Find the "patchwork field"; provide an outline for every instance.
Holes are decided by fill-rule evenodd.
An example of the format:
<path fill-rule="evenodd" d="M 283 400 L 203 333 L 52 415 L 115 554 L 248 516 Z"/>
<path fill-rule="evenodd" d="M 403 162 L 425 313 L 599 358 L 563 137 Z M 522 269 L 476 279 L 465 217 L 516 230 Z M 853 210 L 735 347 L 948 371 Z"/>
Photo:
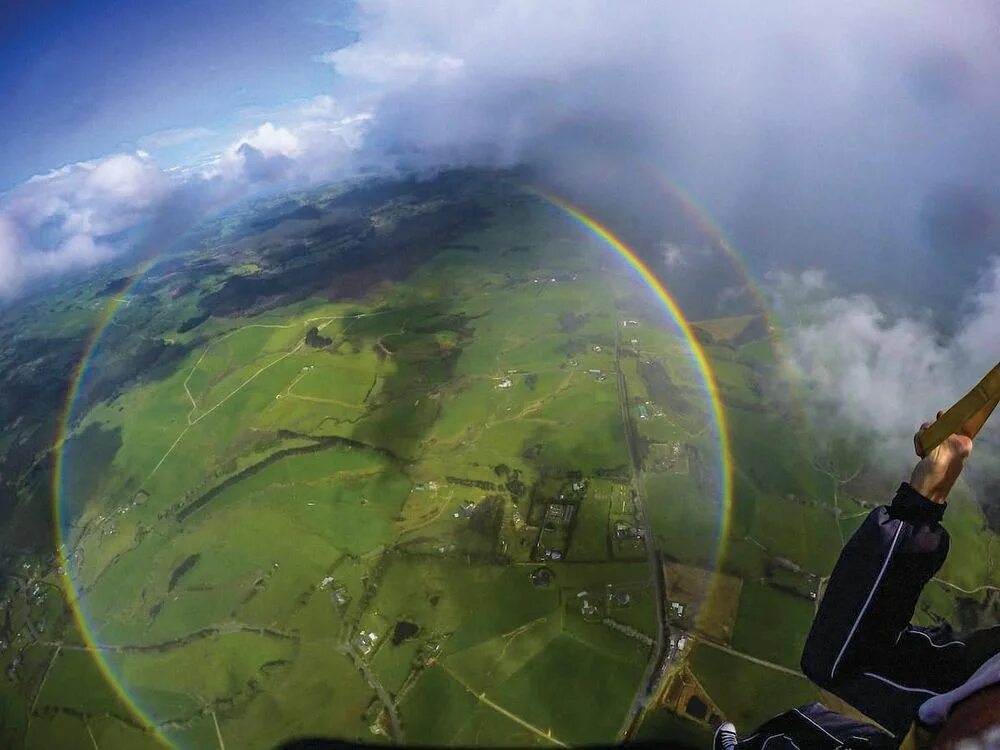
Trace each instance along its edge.
<path fill-rule="evenodd" d="M 778 378 L 772 333 L 759 314 L 700 321 L 694 325 L 717 379 L 731 436 L 734 496 L 722 497 L 722 449 L 705 382 L 675 324 L 622 261 L 555 210 L 515 186 L 465 176 L 353 194 L 321 193 L 307 199 L 334 217 L 285 223 L 277 206 L 267 229 L 243 232 L 231 217 L 200 248 L 149 273 L 108 327 L 58 448 L 32 467 L 19 486 L 24 509 L 58 496 L 58 518 L 17 516 L 8 534 L 61 526 L 64 554 L 9 559 L 0 632 L 0 745 L 39 747 L 271 748 L 294 736 L 316 735 L 383 744 L 520 746 L 610 743 L 628 736 L 697 744 L 721 716 L 746 724 L 817 695 L 796 669 L 819 589 L 846 538 L 876 499 L 859 490 L 861 459 L 844 446 L 831 455 L 814 442 L 793 399 L 771 396 Z M 924 619 L 970 611 L 966 591 L 999 580 L 979 561 L 994 539 L 974 501 L 958 499 L 952 524 L 962 544 L 919 613 Z M 104 282 L 69 289 L 52 309 L 91 310 Z M 72 585 L 86 631 L 67 607 L 61 588 Z M 698 717 L 679 704 L 693 695 L 706 710 Z M 72 329 L 72 316 L 52 313 L 60 331 Z"/>

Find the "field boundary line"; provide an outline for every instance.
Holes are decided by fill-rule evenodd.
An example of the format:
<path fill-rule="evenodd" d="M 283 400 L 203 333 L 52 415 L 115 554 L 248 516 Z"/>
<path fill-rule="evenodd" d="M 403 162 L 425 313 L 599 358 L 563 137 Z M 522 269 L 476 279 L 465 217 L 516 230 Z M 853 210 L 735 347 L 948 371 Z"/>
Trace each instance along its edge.
<path fill-rule="evenodd" d="M 305 345 L 301 342 L 292 349 L 271 362 L 263 366 L 208 410 L 192 420 L 189 412 L 188 419 L 189 423 L 167 450 L 147 477 L 146 481 L 156 473 L 173 450 L 190 429 L 203 419 L 211 414 L 266 370 L 296 353 Z"/>
<path fill-rule="evenodd" d="M 55 650 L 43 675 L 32 701 L 31 707 L 29 710 L 29 715 L 34 713 L 36 706 L 46 682 L 57 658 L 61 652 L 62 648 L 62 644 L 56 646 Z"/>
<path fill-rule="evenodd" d="M 188 414 L 188 425 L 170 446 L 144 481 L 148 481 L 159 469 L 189 429 L 218 408 L 269 368 L 300 350 L 304 345 L 304 341 L 299 342 L 294 348 L 261 368 L 207 411 L 192 420 L 192 415 L 198 407 L 188 387 L 188 381 L 209 350 L 229 337 L 248 328 L 286 329 L 307 325 L 318 320 L 324 321 L 320 328 L 324 328 L 334 320 L 353 320 L 385 314 L 390 310 L 378 311 L 378 312 L 339 316 L 318 316 L 306 319 L 304 321 L 282 325 L 276 324 L 249 324 L 227 332 L 217 340 L 210 343 L 188 373 L 183 385 L 189 399 L 193 405 Z"/>
<path fill-rule="evenodd" d="M 213 710 L 211 713 L 213 720 L 215 730 L 219 745 L 220 750 L 225 750 L 225 744 L 222 737 L 220 727 L 217 719 L 216 712 Z"/>
<path fill-rule="evenodd" d="M 968 595 L 973 595 L 985 590 L 992 591 L 1000 591 L 1000 587 L 989 584 L 982 585 L 970 590 L 959 586 L 947 580 L 935 576 L 932 580 L 939 583 L 950 587 Z"/>
<path fill-rule="evenodd" d="M 800 671 L 741 652 L 728 646 L 704 639 L 698 639 L 699 642 L 707 646 L 771 669 L 787 674 L 798 677 L 806 678 Z"/>
<path fill-rule="evenodd" d="M 282 631 L 263 626 L 237 622 L 226 622 L 212 625 L 172 639 L 155 643 L 109 644 L 102 643 L 73 645 L 49 641 L 38 641 L 39 645 L 55 646 L 62 650 L 95 653 L 99 652 L 118 653 L 138 653 L 147 652 L 154 653 L 182 647 L 196 640 L 203 640 L 231 634 L 245 633 L 262 637 L 299 643 L 301 637 L 295 633 Z"/>
<path fill-rule="evenodd" d="M 496 711 L 502 715 L 542 738 L 560 747 L 568 748 L 568 745 L 552 735 L 551 730 L 545 732 L 487 698 L 485 692 L 477 693 L 447 666 L 441 663 L 442 669 L 480 702 Z"/>

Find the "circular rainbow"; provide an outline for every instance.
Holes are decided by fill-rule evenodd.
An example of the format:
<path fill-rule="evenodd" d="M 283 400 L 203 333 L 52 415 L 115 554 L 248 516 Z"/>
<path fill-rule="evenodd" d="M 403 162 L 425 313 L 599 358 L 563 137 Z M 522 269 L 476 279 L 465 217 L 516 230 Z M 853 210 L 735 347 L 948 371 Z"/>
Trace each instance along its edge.
<path fill-rule="evenodd" d="M 71 577 L 63 503 L 68 491 L 64 450 L 81 392 L 104 333 L 137 284 L 155 266 L 155 257 L 144 262 L 129 280 L 121 292 L 110 300 L 101 312 L 89 336 L 80 361 L 72 375 L 57 430 L 52 480 L 52 498 L 57 558 L 61 571 L 60 582 L 72 616 L 78 627 L 84 643 L 93 656 L 98 669 L 124 705 L 154 739 L 166 747 L 174 746 L 157 727 L 156 723 L 123 687 L 111 667 L 84 614 L 78 591 Z M 702 346 L 676 301 L 645 262 L 609 229 L 574 205 L 551 194 L 533 191 L 585 228 L 619 256 L 636 272 L 663 306 L 681 333 L 690 351 L 708 400 L 717 439 L 720 465 L 719 500 L 721 509 L 717 545 L 720 566 L 725 542 L 729 535 L 733 501 L 733 472 L 729 430 L 716 379 Z M 663 185 L 681 202 L 689 216 L 724 249 L 749 280 L 749 276 L 728 241 L 703 209 L 679 188 L 666 180 Z M 753 283 L 747 284 L 764 314 L 768 309 Z"/>
<path fill-rule="evenodd" d="M 124 305 L 135 286 L 155 264 L 157 258 L 152 258 L 141 264 L 119 293 L 110 299 L 101 312 L 87 340 L 83 354 L 72 375 L 63 410 L 59 419 L 54 447 L 55 456 L 52 477 L 52 510 L 55 526 L 56 554 L 60 572 L 60 584 L 73 618 L 84 642 L 102 676 L 123 704 L 155 740 L 167 747 L 174 747 L 159 730 L 154 722 L 124 689 L 112 670 L 84 615 L 77 590 L 70 575 L 71 560 L 67 554 L 62 501 L 66 494 L 65 447 L 78 398 L 103 334 L 120 308 Z"/>
<path fill-rule="evenodd" d="M 731 458 L 729 430 L 718 386 L 712 368 L 698 339 L 680 308 L 663 284 L 644 261 L 620 239 L 607 228 L 575 206 L 562 199 L 546 193 L 539 193 L 547 200 L 579 223 L 620 256 L 628 265 L 634 269 L 662 304 L 681 333 L 690 351 L 707 396 L 718 442 L 720 470 L 720 502 L 721 508 L 717 549 L 721 558 L 724 540 L 728 539 L 733 497 L 733 470 Z"/>

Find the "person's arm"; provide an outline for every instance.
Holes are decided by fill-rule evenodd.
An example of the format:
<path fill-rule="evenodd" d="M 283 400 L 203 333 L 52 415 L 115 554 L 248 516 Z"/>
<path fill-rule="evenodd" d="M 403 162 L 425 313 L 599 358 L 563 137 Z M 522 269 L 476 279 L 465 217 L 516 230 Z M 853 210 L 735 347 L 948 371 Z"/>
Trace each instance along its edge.
<path fill-rule="evenodd" d="M 938 572 L 947 555 L 950 537 L 940 523 L 946 506 L 945 500 L 972 448 L 970 439 L 954 435 L 918 463 L 909 483 L 902 483 L 891 504 L 874 509 L 849 541 L 836 564 L 806 642 L 801 664 L 804 673 L 818 685 L 837 694 L 894 732 L 907 727 L 920 704 L 961 678 L 963 644 L 945 627 L 935 630 L 911 628 L 910 622 L 923 587 Z"/>
<path fill-rule="evenodd" d="M 873 510 L 845 546 L 832 574 L 806 642 L 802 659 L 803 672 L 822 687 L 843 675 L 855 674 L 880 663 L 910 622 L 923 587 L 937 572 L 945 560 L 950 543 L 948 534 L 940 524 L 945 506 L 928 500 L 907 483 L 902 483 L 890 506 L 881 506 Z"/>

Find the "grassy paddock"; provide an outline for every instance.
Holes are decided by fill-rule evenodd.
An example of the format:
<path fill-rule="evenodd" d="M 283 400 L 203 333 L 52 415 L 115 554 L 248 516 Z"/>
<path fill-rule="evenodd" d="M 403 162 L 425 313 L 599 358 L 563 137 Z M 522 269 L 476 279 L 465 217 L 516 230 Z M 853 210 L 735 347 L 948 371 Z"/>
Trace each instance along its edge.
<path fill-rule="evenodd" d="M 718 705 L 728 720 L 734 722 L 741 732 L 750 731 L 764 721 L 792 707 L 819 700 L 819 691 L 804 677 L 795 677 L 760 665 L 700 643 L 692 654 L 691 663 L 693 671 L 709 695 Z"/>

